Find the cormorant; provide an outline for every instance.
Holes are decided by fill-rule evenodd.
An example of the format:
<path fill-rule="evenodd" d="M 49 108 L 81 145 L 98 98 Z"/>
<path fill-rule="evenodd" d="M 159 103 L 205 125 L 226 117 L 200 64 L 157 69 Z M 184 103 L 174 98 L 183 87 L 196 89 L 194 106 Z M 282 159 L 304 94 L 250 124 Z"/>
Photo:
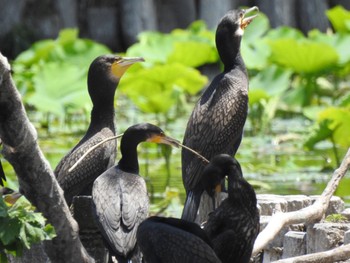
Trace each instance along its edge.
<path fill-rule="evenodd" d="M 205 232 L 195 223 L 175 218 L 150 217 L 141 223 L 137 231 L 137 241 L 144 259 L 146 263 L 205 263 L 217 263 L 221 262 L 216 255 L 211 246 L 211 244 Z"/>
<path fill-rule="evenodd" d="M 255 192 L 253 188 L 243 177 L 241 168 L 239 162 L 234 158 L 226 154 L 221 154 L 214 157 L 205 169 L 203 173 L 203 179 L 209 182 L 209 178 L 213 176 L 213 172 L 220 172 L 214 176 L 223 178 L 228 176 L 228 196 L 217 209 L 210 213 L 208 220 L 203 227 L 212 243 L 214 251 L 223 263 L 248 263 L 250 259 L 254 243 L 259 231 L 259 212 L 257 206 L 257 201 Z M 211 187 L 212 189 L 216 186 L 212 183 Z"/>
<path fill-rule="evenodd" d="M 168 144 L 174 146 L 178 146 L 177 141 L 169 137 L 165 136 L 163 131 L 155 125 L 144 123 L 129 127 L 125 132 L 121 140 L 120 148 L 122 156 L 117 166 L 112 167 L 99 176 L 94 182 L 92 191 L 93 203 L 93 212 L 96 216 L 98 226 L 112 254 L 117 257 L 118 262 L 123 262 L 129 259 L 137 257 L 136 236 L 136 232 L 139 225 L 148 215 L 149 205 L 149 200 L 145 181 L 139 174 L 139 167 L 137 153 L 137 147 L 139 143 L 147 141 L 150 142 Z"/>
<path fill-rule="evenodd" d="M 199 153 L 209 160 L 218 154 L 225 153 L 231 155 L 235 154 L 241 142 L 243 130 L 247 115 L 248 107 L 248 77 L 244 62 L 240 53 L 240 46 L 241 40 L 244 30 L 256 16 L 245 17 L 250 11 L 258 10 L 257 6 L 246 10 L 233 10 L 224 15 L 218 25 L 216 32 L 216 46 L 221 60 L 224 66 L 224 71 L 215 77 L 211 83 L 206 89 L 195 106 L 188 122 L 184 137 L 183 144 L 191 148 Z M 200 223 L 205 221 L 208 213 L 214 209 L 209 203 L 201 204 L 199 216 L 197 214 L 200 201 L 204 189 L 198 189 L 198 184 L 205 165 L 201 160 L 197 158 L 190 152 L 182 149 L 182 173 L 183 181 L 187 196 L 182 216 L 182 219 Z"/>
<path fill-rule="evenodd" d="M 115 135 L 114 114 L 114 97 L 116 89 L 120 79 L 128 68 L 133 64 L 144 60 L 141 58 L 125 58 L 113 55 L 104 55 L 96 58 L 90 66 L 88 73 L 88 81 L 87 79 L 88 90 L 93 106 L 91 113 L 91 122 L 85 135 L 80 141 L 58 164 L 54 172 L 61 187 L 64 191 L 65 198 L 68 204 L 71 204 L 73 197 L 82 193 L 91 195 L 91 188 L 95 179 L 106 170 L 114 165 L 116 154 L 116 140 L 102 145 L 87 155 L 83 161 L 73 170 L 70 173 L 69 170 L 78 159 L 90 148 L 96 144 L 107 138 Z"/>

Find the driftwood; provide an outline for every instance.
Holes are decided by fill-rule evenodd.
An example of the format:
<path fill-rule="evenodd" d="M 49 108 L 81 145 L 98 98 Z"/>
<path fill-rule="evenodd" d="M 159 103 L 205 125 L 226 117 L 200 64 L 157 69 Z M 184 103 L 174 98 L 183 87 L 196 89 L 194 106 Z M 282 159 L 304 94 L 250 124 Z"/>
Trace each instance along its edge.
<path fill-rule="evenodd" d="M 0 52 L 0 137 L 3 143 L 3 155 L 11 164 L 14 168 L 17 175 L 21 192 L 39 210 L 56 229 L 57 237 L 50 241 L 45 241 L 45 250 L 51 261 L 52 262 L 93 262 L 94 260 L 90 257 L 81 243 L 78 233 L 78 225 L 71 215 L 68 207 L 64 199 L 63 192 L 59 186 L 49 164 L 44 157 L 37 143 L 37 135 L 36 131 L 30 122 L 23 106 L 20 95 L 16 88 L 11 75 L 11 68 L 6 58 Z"/>
<path fill-rule="evenodd" d="M 290 258 L 275 261 L 275 263 L 332 263 L 334 262 L 346 260 L 350 258 L 350 244 L 347 244 L 328 251 L 321 252 L 309 254 L 307 255 Z"/>
<path fill-rule="evenodd" d="M 297 211 L 290 212 L 286 213 L 278 213 L 274 214 L 266 227 L 258 236 L 255 243 L 253 251 L 253 255 L 257 255 L 268 243 L 274 239 L 274 238 L 284 226 L 301 223 L 313 223 L 321 220 L 324 215 L 329 204 L 330 199 L 333 195 L 340 181 L 344 176 L 349 169 L 350 165 L 350 148 L 349 148 L 339 168 L 335 170 L 331 179 L 328 183 L 320 198 L 316 200 L 314 204 L 310 206 Z M 297 262 L 306 262 L 304 261 L 294 261 Z M 312 262 L 319 262 L 317 261 L 309 261 Z"/>

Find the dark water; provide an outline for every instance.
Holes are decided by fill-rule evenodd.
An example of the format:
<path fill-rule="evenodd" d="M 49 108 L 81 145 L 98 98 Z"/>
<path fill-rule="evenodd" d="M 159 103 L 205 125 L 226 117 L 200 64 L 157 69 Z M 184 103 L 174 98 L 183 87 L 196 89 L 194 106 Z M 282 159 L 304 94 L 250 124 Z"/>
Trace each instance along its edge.
<path fill-rule="evenodd" d="M 257 193 L 292 194 L 303 194 L 308 195 L 321 194 L 326 184 L 331 177 L 334 170 L 337 166 L 331 144 L 326 142 L 317 145 L 317 149 L 310 151 L 303 148 L 303 144 L 310 128 L 309 124 L 300 119 L 292 119 L 286 120 L 278 119 L 273 122 L 271 131 L 267 134 L 262 134 L 251 136 L 249 120 L 246 126 L 246 132 L 236 157 L 240 162 L 245 176 L 255 188 Z M 144 142 L 139 148 L 140 173 L 146 180 L 151 196 L 153 213 L 161 211 L 167 215 L 180 216 L 185 195 L 181 177 L 181 170 L 180 149 L 172 149 L 172 154 L 170 160 L 170 174 L 166 168 L 165 161 L 162 155 L 160 146 Z M 68 150 L 72 148 L 83 135 L 88 123 L 88 116 L 85 118 L 79 117 L 71 119 L 68 124 L 56 124 L 54 120 L 50 121 L 49 128 L 42 125 L 43 116 L 36 114 L 30 114 L 30 118 L 38 129 L 39 143 L 46 157 L 53 168 Z M 140 114 L 130 106 L 129 114 L 117 114 L 117 130 L 119 134 L 132 124 L 142 122 L 159 123 L 159 118 L 155 116 Z M 164 126 L 167 134 L 181 140 L 185 129 L 186 120 L 177 120 Z M 350 207 L 350 178 L 348 174 L 342 181 L 336 193 L 344 199 Z M 16 186 L 12 168 L 3 160 L 6 174 L 10 177 L 9 186 Z M 338 149 L 341 160 L 345 153 L 345 149 Z"/>

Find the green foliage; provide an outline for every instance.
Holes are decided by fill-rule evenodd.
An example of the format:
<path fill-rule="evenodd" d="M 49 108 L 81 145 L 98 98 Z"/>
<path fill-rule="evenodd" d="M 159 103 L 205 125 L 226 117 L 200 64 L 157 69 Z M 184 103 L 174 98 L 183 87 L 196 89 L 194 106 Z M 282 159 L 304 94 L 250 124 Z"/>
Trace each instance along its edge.
<path fill-rule="evenodd" d="M 317 123 L 317 131 L 313 133 L 306 143 L 306 147 L 312 148 L 320 141 L 327 139 L 329 139 L 336 144 L 347 148 L 350 144 L 349 130 L 350 130 L 350 107 L 327 107 L 318 114 Z"/>
<path fill-rule="evenodd" d="M 62 117 L 69 112 L 80 111 L 91 106 L 86 86 L 86 77 L 89 65 L 93 59 L 100 55 L 110 53 L 110 51 L 107 47 L 90 40 L 78 38 L 78 31 L 74 29 L 66 29 L 61 31 L 56 40 L 44 40 L 34 43 L 31 48 L 21 53 L 13 63 L 14 75 L 17 87 L 24 96 L 25 103 L 33 106 L 41 112 L 53 114 L 55 116 Z"/>
<path fill-rule="evenodd" d="M 267 66 L 268 62 L 268 58 L 270 51 L 267 46 L 266 41 L 264 41 L 263 37 L 268 31 L 270 27 L 268 19 L 264 14 L 259 14 L 259 16 L 253 20 L 255 21 L 249 25 L 245 30 L 244 36 L 241 45 L 241 51 L 247 68 L 251 70 L 255 69 L 257 70 L 261 70 Z"/>
<path fill-rule="evenodd" d="M 182 94 L 187 93 L 192 95 L 202 88 L 207 81 L 206 77 L 202 75 L 196 70 L 178 63 L 171 63 L 173 64 L 157 65 L 150 68 L 141 68 L 125 77 L 121 85 L 120 90 L 127 94 L 138 107 L 143 111 L 147 113 L 167 113 L 178 101 L 178 97 Z"/>
<path fill-rule="evenodd" d="M 200 21 L 196 21 L 189 26 L 187 30 L 179 29 L 174 29 L 171 33 L 167 34 L 156 32 L 143 32 L 138 36 L 139 42 L 129 47 L 126 54 L 129 56 L 139 56 L 144 57 L 146 61 L 145 66 L 151 66 L 157 63 L 171 63 L 176 62 L 191 67 L 197 67 L 209 63 L 213 63 L 218 61 L 218 55 L 215 47 L 214 34 L 206 28 L 204 22 Z"/>
<path fill-rule="evenodd" d="M 291 71 L 281 69 L 280 67 L 273 65 L 268 67 L 261 71 L 251 79 L 250 84 L 249 96 L 250 116 L 254 132 L 266 132 L 269 128 L 269 124 L 275 116 L 277 110 L 277 106 L 281 103 L 281 97 L 284 92 L 289 88 L 290 82 Z"/>
<path fill-rule="evenodd" d="M 348 221 L 347 217 L 344 216 L 340 214 L 330 214 L 332 215 L 328 215 L 325 219 L 326 222 L 337 223 L 347 223 Z"/>
<path fill-rule="evenodd" d="M 328 17 L 336 31 L 342 33 L 349 33 L 350 31 L 350 12 L 345 9 L 341 6 L 337 6 L 331 9 L 326 12 L 327 17 Z"/>
<path fill-rule="evenodd" d="M 144 113 L 155 113 L 161 122 L 165 122 L 164 125 L 170 121 L 181 116 L 181 111 L 177 110 L 173 118 L 169 118 L 169 113 L 175 109 L 183 108 L 184 104 L 188 95 L 192 96 L 202 89 L 208 81 L 207 77 L 203 75 L 195 68 L 210 63 L 218 62 L 218 56 L 214 42 L 214 36 L 213 32 L 208 30 L 202 21 L 193 22 L 187 29 L 175 29 L 171 33 L 167 34 L 152 32 L 144 32 L 139 35 L 139 42 L 131 46 L 126 53 L 127 56 L 141 56 L 145 58 L 146 62 L 141 65 L 130 70 L 128 75 L 124 77 L 120 84 L 120 90 L 129 97 L 136 106 Z"/>
<path fill-rule="evenodd" d="M 317 74 L 321 72 L 331 68 L 335 66 L 338 60 L 338 55 L 335 49 L 331 46 L 324 43 L 320 43 L 306 39 L 298 40 L 294 39 L 280 38 L 282 39 L 270 40 L 269 43 L 271 50 L 271 61 L 277 64 L 290 69 L 297 73 L 302 74 Z"/>
<path fill-rule="evenodd" d="M 0 227 L 0 254 L 4 255 L 5 252 L 10 253 L 15 256 L 21 256 L 24 248 L 29 249 L 32 244 L 51 239 L 56 236 L 54 228 L 50 224 L 46 224 L 45 219 L 41 214 L 42 213 L 35 212 L 35 209 L 23 196 L 13 205 L 6 203 L 3 198 L 0 198 L 0 216 L 1 220 Z"/>
<path fill-rule="evenodd" d="M 350 44 L 349 23 L 350 13 L 339 6 L 328 11 L 327 14 L 336 32 L 323 33 L 317 30 L 311 30 L 306 37 L 298 30 L 287 27 L 281 27 L 271 30 L 263 15 L 260 21 L 256 20 L 248 27 L 243 39 L 242 51 L 250 76 L 250 111 L 249 116 L 254 132 L 267 132 L 274 117 L 281 116 L 286 113 L 301 114 L 315 123 L 313 128 L 305 144 L 307 148 L 312 149 L 319 141 L 330 140 L 335 146 L 349 147 L 350 143 L 346 134 L 348 127 L 348 107 L 350 99 L 350 91 L 348 85 L 350 69 Z M 253 33 L 247 30 L 253 29 Z"/>

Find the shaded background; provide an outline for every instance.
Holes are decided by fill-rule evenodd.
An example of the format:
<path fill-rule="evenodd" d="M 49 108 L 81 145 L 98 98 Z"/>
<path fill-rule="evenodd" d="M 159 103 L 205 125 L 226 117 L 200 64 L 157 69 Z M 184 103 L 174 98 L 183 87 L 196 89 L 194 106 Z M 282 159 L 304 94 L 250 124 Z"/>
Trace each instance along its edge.
<path fill-rule="evenodd" d="M 350 0 L 216 0 L 94 0 L 61 0 L 57 1 L 49 0 L 0 0 L 0 51 L 9 58 L 13 59 L 22 51 L 30 47 L 32 43 L 40 39 L 51 38 L 56 38 L 60 29 L 70 27 L 79 28 L 80 36 L 92 39 L 105 44 L 116 52 L 124 51 L 131 45 L 136 42 L 138 33 L 147 30 L 154 30 L 166 33 L 175 28 L 185 28 L 192 22 L 199 19 L 204 20 L 210 28 L 215 28 L 219 19 L 227 10 L 243 6 L 258 6 L 269 18 L 272 27 L 277 27 L 283 25 L 299 28 L 304 33 L 316 27 L 324 33 L 330 25 L 325 14 L 326 10 L 336 5 L 341 5 L 350 10 Z"/>

